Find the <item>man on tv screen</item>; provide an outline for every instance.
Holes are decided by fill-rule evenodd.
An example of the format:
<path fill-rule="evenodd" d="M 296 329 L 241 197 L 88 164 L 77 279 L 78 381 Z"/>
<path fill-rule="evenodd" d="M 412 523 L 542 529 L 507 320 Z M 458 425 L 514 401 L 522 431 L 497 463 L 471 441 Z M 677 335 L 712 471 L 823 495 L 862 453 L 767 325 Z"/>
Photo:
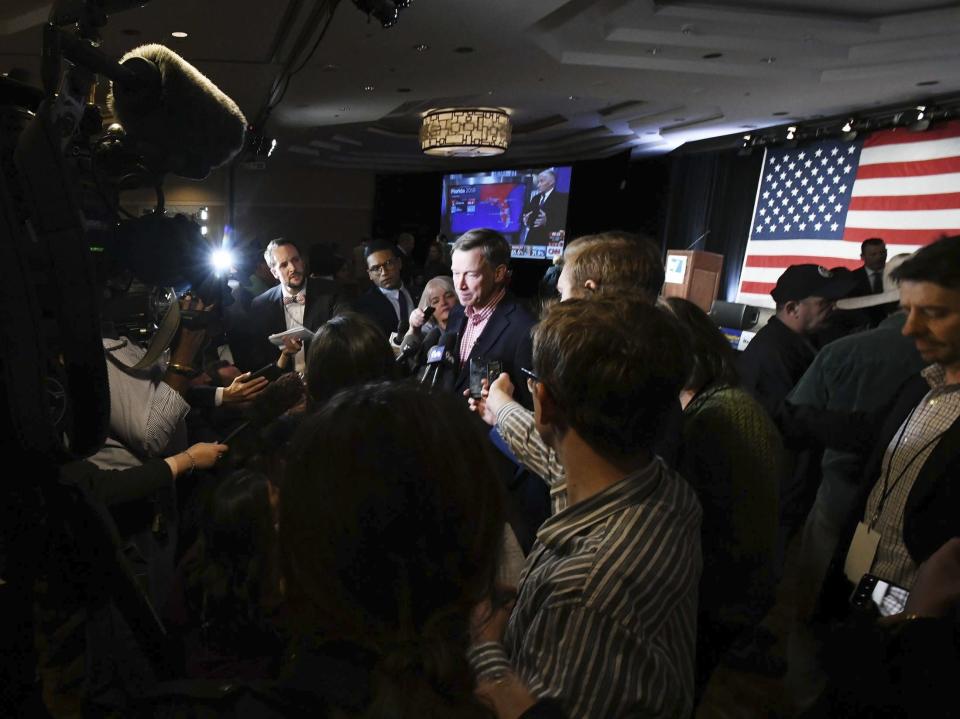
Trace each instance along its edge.
<path fill-rule="evenodd" d="M 565 227 L 568 199 L 568 194 L 555 189 L 557 179 L 556 174 L 551 168 L 537 174 L 537 189 L 525 204 L 522 215 L 523 230 L 520 239 L 520 246 L 531 245 L 545 245 L 551 240 L 551 234 L 564 231 Z"/>

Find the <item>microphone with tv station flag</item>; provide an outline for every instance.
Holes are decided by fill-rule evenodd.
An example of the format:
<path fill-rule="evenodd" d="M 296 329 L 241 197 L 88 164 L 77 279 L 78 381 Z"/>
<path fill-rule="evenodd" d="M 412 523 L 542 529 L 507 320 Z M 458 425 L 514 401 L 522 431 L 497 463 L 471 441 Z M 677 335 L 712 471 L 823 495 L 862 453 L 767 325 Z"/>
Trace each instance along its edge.
<path fill-rule="evenodd" d="M 427 357 L 427 367 L 421 379 L 421 384 L 426 384 L 429 377 L 429 388 L 433 389 L 438 385 L 440 377 L 446 367 L 456 368 L 456 360 L 452 352 L 457 340 L 456 335 L 451 333 L 446 335 L 441 343 L 430 348 Z"/>
<path fill-rule="evenodd" d="M 215 168 L 229 161 L 242 149 L 247 122 L 239 107 L 199 71 L 170 49 L 158 44 L 149 44 L 134 49 L 123 56 L 119 62 L 125 71 L 112 82 L 108 105 L 131 140 L 137 143 L 151 168 L 193 179 L 203 179 Z"/>

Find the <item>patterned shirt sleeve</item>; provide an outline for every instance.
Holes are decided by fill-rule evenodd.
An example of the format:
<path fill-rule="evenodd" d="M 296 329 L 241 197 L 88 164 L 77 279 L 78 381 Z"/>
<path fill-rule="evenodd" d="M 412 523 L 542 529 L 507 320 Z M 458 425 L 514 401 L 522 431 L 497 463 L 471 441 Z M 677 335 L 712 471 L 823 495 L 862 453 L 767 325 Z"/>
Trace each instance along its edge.
<path fill-rule="evenodd" d="M 544 479 L 551 488 L 565 483 L 565 471 L 553 450 L 547 446 L 536 430 L 533 413 L 516 402 L 511 402 L 500 409 L 497 415 L 497 428 L 502 437 L 516 457 L 529 469 Z"/>

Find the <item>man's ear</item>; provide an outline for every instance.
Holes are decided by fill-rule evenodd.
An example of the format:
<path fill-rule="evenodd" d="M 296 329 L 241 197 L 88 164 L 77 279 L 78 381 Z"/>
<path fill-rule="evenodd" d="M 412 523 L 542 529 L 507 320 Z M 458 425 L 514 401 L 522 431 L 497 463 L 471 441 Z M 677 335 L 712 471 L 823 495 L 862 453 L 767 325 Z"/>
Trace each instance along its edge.
<path fill-rule="evenodd" d="M 494 277 L 496 282 L 500 283 L 504 282 L 508 271 L 507 265 L 503 264 L 496 267 L 494 271 Z"/>
<path fill-rule="evenodd" d="M 281 278 L 277 266 L 270 266 L 269 269 L 271 274 L 275 279 L 280 280 L 281 280 Z"/>
<path fill-rule="evenodd" d="M 796 314 L 800 306 L 800 301 L 791 300 L 784 303 L 784 308 L 787 314 L 792 315 Z"/>
<path fill-rule="evenodd" d="M 535 407 L 539 408 L 539 422 L 543 425 L 548 425 L 558 432 L 566 425 L 564 414 L 547 387 L 541 382 L 536 382 L 533 388 L 536 399 Z"/>
<path fill-rule="evenodd" d="M 597 290 L 597 283 L 591 279 L 587 279 L 582 286 L 591 293 L 595 293 Z"/>

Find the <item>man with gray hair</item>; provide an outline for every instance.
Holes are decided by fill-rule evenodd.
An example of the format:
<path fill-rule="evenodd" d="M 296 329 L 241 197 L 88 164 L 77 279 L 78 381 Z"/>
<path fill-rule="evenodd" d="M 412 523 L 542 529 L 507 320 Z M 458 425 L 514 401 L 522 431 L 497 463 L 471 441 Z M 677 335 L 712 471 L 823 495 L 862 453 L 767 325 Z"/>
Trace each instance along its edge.
<path fill-rule="evenodd" d="M 530 196 L 524 207 L 521 218 L 523 227 L 520 245 L 546 245 L 550 240 L 552 234 L 565 230 L 565 222 L 569 195 L 556 189 L 556 174 L 551 168 L 538 173 L 536 180 L 537 188 Z"/>

